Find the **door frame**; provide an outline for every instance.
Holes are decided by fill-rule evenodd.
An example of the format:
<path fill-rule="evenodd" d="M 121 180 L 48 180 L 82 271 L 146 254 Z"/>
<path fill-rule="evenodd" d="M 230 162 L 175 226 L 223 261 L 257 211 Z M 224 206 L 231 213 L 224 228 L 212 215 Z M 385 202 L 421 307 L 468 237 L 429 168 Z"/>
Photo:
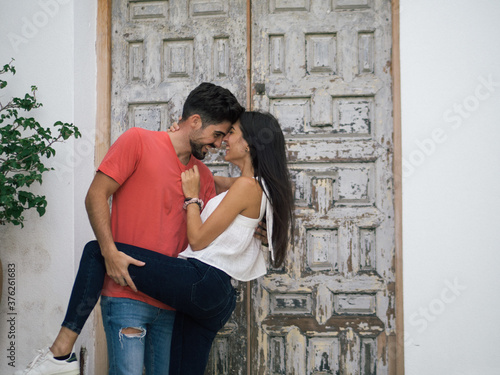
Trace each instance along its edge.
<path fill-rule="evenodd" d="M 402 135 L 401 98 L 400 55 L 400 0 L 391 0 L 392 28 L 392 67 L 391 71 L 392 77 L 393 113 L 393 145 L 394 149 L 393 166 L 394 196 L 395 218 L 395 293 L 396 297 L 395 306 L 396 341 L 395 346 L 395 374 L 400 375 L 404 375 L 404 319 L 403 296 L 403 249 L 402 212 L 403 208 L 402 203 Z"/>
<path fill-rule="evenodd" d="M 400 39 L 400 25 L 399 20 L 400 0 L 391 0 L 392 12 L 392 85 L 393 107 L 393 143 L 394 147 L 393 168 L 395 220 L 395 290 L 396 298 L 395 315 L 396 329 L 395 342 L 391 345 L 392 366 L 389 366 L 391 375 L 404 375 L 404 325 L 403 302 L 403 253 L 402 230 L 402 154 L 401 121 Z M 96 168 L 100 164 L 110 145 L 111 123 L 111 82 L 112 78 L 111 59 L 111 35 L 112 19 L 111 14 L 112 0 L 97 0 L 97 28 L 96 39 L 97 75 L 96 96 L 97 100 L 96 113 L 96 131 L 94 163 Z M 105 373 L 107 364 L 105 337 L 99 312 L 97 310 L 95 322 L 96 342 L 95 363 L 94 372 L 98 374 Z M 252 100 L 251 69 L 252 65 L 251 54 L 251 0 L 247 0 L 247 108 L 252 109 Z M 247 304 L 247 319 L 251 318 L 249 314 L 251 306 Z M 250 344 L 250 338 L 247 339 Z"/>
<path fill-rule="evenodd" d="M 111 124 L 111 85 L 112 79 L 111 56 L 111 44 L 112 0 L 97 0 L 96 61 L 96 136 L 95 141 L 94 164 L 96 170 L 99 166 L 110 146 Z M 108 367 L 107 348 L 106 339 L 103 326 L 100 303 L 97 303 L 94 312 L 95 351 L 94 356 L 95 360 L 93 365 L 94 369 L 94 374 L 103 374 L 107 373 Z M 93 366 L 90 363 L 88 367 Z"/>

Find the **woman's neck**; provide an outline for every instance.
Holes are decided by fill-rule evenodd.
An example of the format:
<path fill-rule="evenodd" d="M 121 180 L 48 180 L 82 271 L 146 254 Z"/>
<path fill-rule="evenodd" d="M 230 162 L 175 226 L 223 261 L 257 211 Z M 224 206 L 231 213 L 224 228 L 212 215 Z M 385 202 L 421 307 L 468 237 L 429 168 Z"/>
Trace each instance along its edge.
<path fill-rule="evenodd" d="M 233 163 L 240 169 L 241 175 L 241 177 L 254 177 L 254 169 L 250 159 L 246 159 L 239 163 Z"/>

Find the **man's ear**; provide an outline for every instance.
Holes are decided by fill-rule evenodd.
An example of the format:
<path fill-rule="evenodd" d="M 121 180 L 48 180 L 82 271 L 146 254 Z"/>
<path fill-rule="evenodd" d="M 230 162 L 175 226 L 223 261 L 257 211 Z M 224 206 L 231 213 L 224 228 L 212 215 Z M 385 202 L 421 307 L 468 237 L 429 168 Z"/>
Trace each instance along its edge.
<path fill-rule="evenodd" d="M 202 127 L 202 123 L 201 118 L 198 114 L 194 114 L 190 116 L 189 116 L 187 120 L 187 121 L 191 128 L 195 130 L 200 128 Z"/>

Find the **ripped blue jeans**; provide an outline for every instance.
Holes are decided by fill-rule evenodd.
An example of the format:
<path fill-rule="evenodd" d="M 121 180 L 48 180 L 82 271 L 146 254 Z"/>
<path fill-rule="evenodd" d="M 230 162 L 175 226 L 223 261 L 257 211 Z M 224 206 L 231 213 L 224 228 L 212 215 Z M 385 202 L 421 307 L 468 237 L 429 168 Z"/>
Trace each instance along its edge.
<path fill-rule="evenodd" d="M 146 370 L 146 375 L 164 375 L 169 373 L 170 348 L 172 332 L 175 316 L 175 311 L 162 309 L 140 301 L 124 298 L 118 298 L 102 296 L 101 301 L 103 323 L 105 330 L 108 350 L 109 370 L 109 375 L 125 374 L 129 375 L 142 374 L 144 366 Z M 140 331 L 136 333 L 128 333 L 121 331 L 127 328 L 134 328 Z"/>

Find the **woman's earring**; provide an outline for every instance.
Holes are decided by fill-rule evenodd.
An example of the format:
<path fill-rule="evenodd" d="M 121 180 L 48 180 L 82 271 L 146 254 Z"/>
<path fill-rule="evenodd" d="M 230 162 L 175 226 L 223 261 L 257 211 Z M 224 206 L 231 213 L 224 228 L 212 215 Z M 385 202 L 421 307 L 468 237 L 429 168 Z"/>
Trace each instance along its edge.
<path fill-rule="evenodd" d="M 248 152 L 249 152 L 249 147 L 246 147 L 245 151 Z"/>

